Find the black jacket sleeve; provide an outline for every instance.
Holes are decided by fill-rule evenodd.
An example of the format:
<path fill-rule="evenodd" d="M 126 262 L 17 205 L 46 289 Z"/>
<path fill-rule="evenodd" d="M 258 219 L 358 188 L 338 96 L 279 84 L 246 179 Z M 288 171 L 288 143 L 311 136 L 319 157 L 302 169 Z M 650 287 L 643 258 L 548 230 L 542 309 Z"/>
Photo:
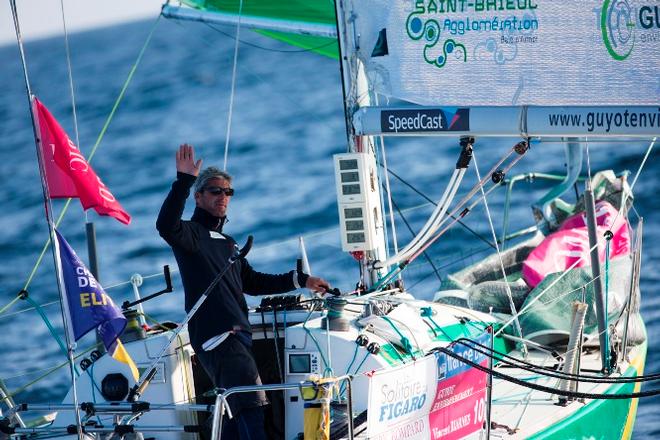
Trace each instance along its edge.
<path fill-rule="evenodd" d="M 241 275 L 243 286 L 243 293 L 250 295 L 263 295 L 283 293 L 297 289 L 293 282 L 294 271 L 282 274 L 266 274 L 254 270 L 246 259 L 241 259 Z"/>
<path fill-rule="evenodd" d="M 178 246 L 190 252 L 194 252 L 197 247 L 197 241 L 192 231 L 181 219 L 185 207 L 185 203 L 190 193 L 190 189 L 197 178 L 189 174 L 178 172 L 177 178 L 174 182 L 170 191 L 164 201 L 159 213 L 156 225 L 157 230 L 163 239 L 171 246 Z"/>

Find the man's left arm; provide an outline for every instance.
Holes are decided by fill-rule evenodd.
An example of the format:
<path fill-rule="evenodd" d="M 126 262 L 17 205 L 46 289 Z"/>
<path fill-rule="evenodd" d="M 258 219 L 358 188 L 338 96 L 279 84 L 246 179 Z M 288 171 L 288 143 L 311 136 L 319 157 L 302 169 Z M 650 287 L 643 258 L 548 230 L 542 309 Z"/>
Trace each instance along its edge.
<path fill-rule="evenodd" d="M 294 271 L 282 274 L 268 274 L 260 272 L 254 270 L 245 258 L 241 262 L 241 274 L 243 285 L 243 292 L 249 295 L 263 295 L 285 293 L 300 288 L 307 288 L 324 294 L 330 287 L 328 283 L 323 279 Z"/>

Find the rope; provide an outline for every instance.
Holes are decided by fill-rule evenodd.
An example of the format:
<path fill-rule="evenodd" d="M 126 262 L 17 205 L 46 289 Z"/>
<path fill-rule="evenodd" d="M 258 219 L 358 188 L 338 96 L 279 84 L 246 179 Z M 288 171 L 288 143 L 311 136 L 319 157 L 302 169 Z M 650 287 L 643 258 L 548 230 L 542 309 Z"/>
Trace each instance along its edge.
<path fill-rule="evenodd" d="M 438 269 L 444 269 L 450 267 L 454 265 L 462 262 L 476 255 L 489 250 L 489 248 L 483 248 L 479 249 L 473 250 L 469 253 L 465 254 L 461 251 L 461 258 L 451 260 L 449 263 L 439 266 Z M 416 286 L 424 281 L 433 275 L 434 275 L 434 272 L 430 272 L 418 280 L 413 284 L 408 287 L 408 290 L 412 290 Z M 435 261 L 440 261 L 444 259 L 439 259 Z M 414 267 L 413 265 L 408 267 Z"/>
<path fill-rule="evenodd" d="M 404 335 L 401 332 L 398 328 L 392 321 L 389 317 L 385 316 L 380 317 L 384 320 L 393 328 L 400 338 L 401 343 L 403 348 L 413 357 L 413 353 L 412 346 L 408 338 Z"/>
<path fill-rule="evenodd" d="M 238 51 L 240 39 L 241 17 L 242 19 L 243 0 L 240 0 L 238 15 L 238 19 L 236 27 L 236 37 L 232 70 L 232 75 L 230 96 L 228 116 L 226 136 L 225 142 L 223 170 L 226 171 L 227 169 L 229 142 L 231 131 L 231 124 L 233 112 L 233 105 L 235 93 L 236 71 L 237 65 Z"/>
<path fill-rule="evenodd" d="M 487 216 L 488 221 L 498 257 L 502 274 L 511 311 L 514 317 L 517 313 L 516 307 L 514 303 L 510 285 L 507 279 L 506 270 L 504 266 L 504 261 L 497 242 L 497 238 L 485 192 L 482 185 L 480 185 L 480 189 L 482 196 L 484 206 Z M 475 173 L 478 181 L 482 180 L 480 175 L 476 156 L 476 152 L 473 151 L 473 157 Z M 516 318 L 515 323 L 516 331 L 521 338 L 523 337 L 522 330 L 520 323 Z M 527 348 L 524 342 L 522 343 L 523 355 L 527 356 Z"/>
<path fill-rule="evenodd" d="M 402 183 L 408 187 L 432 205 L 437 206 L 437 203 L 429 197 L 397 174 L 391 169 L 387 169 L 388 174 L 392 174 L 396 178 Z M 458 222 L 465 230 L 469 232 L 476 237 L 493 248 L 496 247 L 488 239 L 477 232 L 464 223 L 459 219 L 452 215 L 450 217 Z"/>
<path fill-rule="evenodd" d="M 495 334 L 496 335 L 500 333 L 518 317 L 524 313 L 537 301 L 574 268 L 584 259 L 580 257 L 558 277 L 551 283 L 536 297 L 532 300 L 516 315 L 504 324 Z M 631 193 L 645 164 L 654 146 L 657 139 L 658 138 L 654 137 L 648 148 L 642 161 L 630 186 L 630 191 Z M 621 206 L 611 224 L 615 224 L 624 208 L 627 200 L 628 192 L 624 191 Z M 593 250 L 597 248 L 598 244 L 597 242 L 591 249 L 590 247 L 588 254 L 590 254 Z"/>
<path fill-rule="evenodd" d="M 380 143 L 380 148 L 382 159 L 382 163 L 378 163 L 385 169 L 385 191 L 386 189 L 389 211 L 389 217 L 392 234 L 392 241 L 394 250 L 394 254 L 398 254 L 398 240 L 396 232 L 395 222 L 393 210 L 393 205 L 401 216 L 401 214 L 393 199 L 390 186 L 389 173 L 386 156 L 384 137 L 381 133 L 379 137 Z M 379 106 L 379 97 L 377 93 L 375 96 L 375 104 Z M 412 230 L 404 218 L 404 221 L 412 233 Z"/>
<path fill-rule="evenodd" d="M 413 229 L 399 208 L 394 199 L 390 197 L 390 201 L 393 206 L 396 210 L 402 220 L 413 237 L 413 239 L 416 235 Z M 426 259 L 433 269 L 433 273 L 435 273 L 439 281 L 442 282 L 442 279 L 437 267 L 435 265 L 430 257 L 426 251 L 424 251 L 423 254 Z M 398 253 L 398 250 L 395 249 L 395 253 Z"/>
<path fill-rule="evenodd" d="M 592 180 L 591 167 L 590 158 L 590 154 L 588 138 L 587 137 L 585 144 L 585 150 L 587 162 L 587 181 L 590 183 Z"/>
<path fill-rule="evenodd" d="M 360 346 L 356 341 L 355 344 L 355 349 L 351 360 L 345 371 L 345 375 L 349 375 L 350 374 L 350 370 L 354 363 L 357 357 L 358 350 Z M 344 383 L 343 381 L 339 387 L 338 394 L 341 400 L 344 396 L 346 385 L 345 381 Z"/>
<path fill-rule="evenodd" d="M 314 336 L 311 332 L 306 326 L 309 319 L 312 315 L 316 308 L 317 302 L 315 301 L 306 318 L 302 325 L 302 327 L 305 331 L 310 337 L 314 343 L 320 354 L 326 370 L 330 368 L 330 366 L 318 342 Z"/>
<path fill-rule="evenodd" d="M 558 371 L 552 368 L 534 364 L 511 356 L 493 349 L 487 346 L 470 339 L 462 338 L 454 342 L 474 349 L 478 352 L 494 359 L 504 364 L 548 377 L 561 379 L 578 380 L 585 382 L 596 383 L 622 383 L 651 382 L 660 380 L 660 374 L 645 375 L 632 377 L 608 377 L 574 374 Z"/>
<path fill-rule="evenodd" d="M 52 368 L 48 369 L 44 369 L 26 373 L 19 375 L 13 376 L 10 378 L 15 378 L 24 376 L 38 372 L 43 371 L 47 372 L 24 385 L 10 393 L 8 396 L 12 398 L 19 394 L 38 382 L 45 378 L 59 369 L 69 365 L 69 361 L 68 360 Z M 95 344 L 86 349 L 78 354 L 74 359 L 78 359 L 82 357 L 87 353 L 92 350 L 100 346 L 102 344 Z M 95 387 L 97 385 L 94 383 Z"/>
<path fill-rule="evenodd" d="M 150 42 L 161 17 L 160 14 L 155 21 L 151 29 L 143 46 L 140 51 L 135 63 L 134 63 L 124 84 L 103 127 L 93 147 L 87 160 L 90 162 L 94 155 L 111 122 L 118 107 L 123 98 L 126 91 L 135 73 Z"/>
<path fill-rule="evenodd" d="M 524 307 L 510 319 L 505 323 L 502 326 L 499 330 L 495 332 L 494 337 L 503 332 L 506 327 L 507 327 L 513 322 L 517 320 L 519 316 L 525 313 L 544 295 L 556 284 L 566 276 L 573 269 L 583 260 L 583 257 L 580 257 L 568 268 L 556 278 L 541 292 L 534 298 Z M 590 254 L 593 250 L 597 248 L 598 244 L 597 242 L 592 248 L 590 248 L 586 254 Z"/>
<path fill-rule="evenodd" d="M 64 355 L 68 357 L 68 352 L 65 346 L 57 334 L 55 330 L 47 317 L 39 305 L 35 302 L 28 296 L 26 296 L 25 299 L 28 303 L 32 305 L 37 312 L 41 317 L 43 321 L 46 325 L 53 338 L 55 339 Z"/>
<path fill-rule="evenodd" d="M 440 330 L 440 331 L 450 342 L 454 339 L 440 326 L 436 323 L 432 317 L 433 313 L 433 309 L 429 306 L 430 307 L 422 307 L 421 310 L 421 317 L 426 318 L 434 325 L 435 329 Z"/>
<path fill-rule="evenodd" d="M 31 381 L 10 393 L 9 396 L 13 398 L 30 387 L 48 376 L 56 371 L 61 368 L 69 365 L 68 360 L 64 362 L 49 370 L 44 374 Z"/>
<path fill-rule="evenodd" d="M 93 157 L 110 124 L 119 105 L 122 100 L 127 89 L 141 61 L 145 51 L 150 42 L 160 18 L 160 14 L 151 29 L 149 34 L 138 56 L 136 61 L 132 67 L 126 80 L 101 131 L 98 136 L 96 141 L 87 159 L 88 163 L 91 163 Z M 50 243 L 50 236 L 46 241 L 38 258 L 22 290 L 27 290 L 37 270 L 41 263 Z M 70 205 L 72 198 L 68 198 L 55 224 L 57 229 Z"/>
<path fill-rule="evenodd" d="M 563 391 L 556 388 L 543 386 L 525 381 L 489 368 L 467 359 L 455 353 L 449 349 L 440 346 L 437 351 L 447 355 L 481 371 L 508 382 L 524 387 L 551 394 L 576 398 L 587 399 L 617 400 L 630 399 L 660 395 L 660 389 L 633 393 L 607 394 Z"/>
<path fill-rule="evenodd" d="M 446 217 L 456 215 L 461 209 L 460 217 L 463 217 L 469 213 L 478 203 L 480 199 L 478 199 L 466 208 L 462 207 L 481 189 L 483 193 L 483 187 L 488 179 L 488 176 L 492 175 L 499 167 L 515 150 L 518 144 L 513 147 L 509 153 L 505 156 L 494 166 L 489 171 L 486 176 L 475 185 L 470 191 L 456 206 Z M 435 235 L 411 257 L 408 259 L 411 261 L 418 257 L 421 251 L 425 250 L 427 248 L 443 235 L 450 227 L 458 221 L 458 219 L 456 219 Z M 512 161 L 505 166 L 505 168 L 499 171 L 506 174 L 525 154 L 518 154 Z M 488 194 L 499 186 L 496 184 L 485 193 Z M 445 219 L 440 223 L 444 223 Z"/>
<path fill-rule="evenodd" d="M 15 312 L 5 314 L 5 315 L 0 316 L 0 319 L 8 318 L 14 316 L 30 311 L 35 310 L 35 308 L 33 307 L 29 307 L 27 308 L 21 309 Z M 59 304 L 59 300 L 55 300 L 47 303 L 41 304 L 40 303 L 40 307 L 43 308 L 54 305 Z M 21 297 L 17 295 L 17 299 L 21 299 Z"/>
<path fill-rule="evenodd" d="M 17 301 L 21 299 L 20 292 L 16 297 L 7 304 L 0 309 L 0 315 L 1 315 L 7 310 L 13 306 Z"/>
<path fill-rule="evenodd" d="M 360 363 L 356 368 L 355 372 L 354 372 L 353 376 L 357 375 L 360 369 L 366 361 L 371 353 L 369 352 L 367 352 Z M 398 355 L 401 360 L 402 358 L 398 353 L 397 351 L 397 355 Z"/>

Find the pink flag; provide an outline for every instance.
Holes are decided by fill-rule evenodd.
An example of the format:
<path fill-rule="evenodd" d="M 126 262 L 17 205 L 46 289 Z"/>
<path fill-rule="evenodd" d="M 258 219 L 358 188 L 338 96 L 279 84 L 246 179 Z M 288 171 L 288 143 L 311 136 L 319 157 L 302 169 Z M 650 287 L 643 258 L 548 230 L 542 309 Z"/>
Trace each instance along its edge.
<path fill-rule="evenodd" d="M 41 142 L 47 184 L 51 198 L 59 198 L 78 197 L 85 210 L 92 208 L 100 215 L 112 216 L 124 224 L 129 224 L 131 219 L 127 212 L 123 208 L 87 162 L 76 145 L 71 140 L 56 120 L 42 103 L 35 96 L 34 101 L 34 113 L 37 119 Z"/>

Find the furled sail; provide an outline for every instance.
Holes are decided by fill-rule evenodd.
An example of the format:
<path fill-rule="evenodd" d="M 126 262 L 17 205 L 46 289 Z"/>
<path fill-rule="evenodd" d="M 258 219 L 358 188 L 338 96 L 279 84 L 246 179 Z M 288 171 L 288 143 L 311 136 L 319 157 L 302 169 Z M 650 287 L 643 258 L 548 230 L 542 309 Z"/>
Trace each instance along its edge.
<path fill-rule="evenodd" d="M 359 41 L 358 56 L 365 66 L 370 82 L 379 93 L 423 105 L 472 106 L 612 106 L 617 105 L 656 106 L 659 102 L 660 67 L 660 11 L 656 0 L 615 1 L 611 0 L 416 0 L 349 0 Z"/>
<path fill-rule="evenodd" d="M 323 0 L 242 0 L 185 0 L 181 1 L 185 5 L 207 15 L 203 17 L 199 16 L 200 21 L 211 21 L 228 23 L 238 19 L 240 11 L 241 22 L 254 29 L 258 32 L 269 37 L 333 58 L 338 58 L 336 39 L 335 9 L 333 1 Z M 187 14 L 166 4 L 164 8 L 165 15 Z M 188 12 L 188 18 L 192 17 Z"/>

